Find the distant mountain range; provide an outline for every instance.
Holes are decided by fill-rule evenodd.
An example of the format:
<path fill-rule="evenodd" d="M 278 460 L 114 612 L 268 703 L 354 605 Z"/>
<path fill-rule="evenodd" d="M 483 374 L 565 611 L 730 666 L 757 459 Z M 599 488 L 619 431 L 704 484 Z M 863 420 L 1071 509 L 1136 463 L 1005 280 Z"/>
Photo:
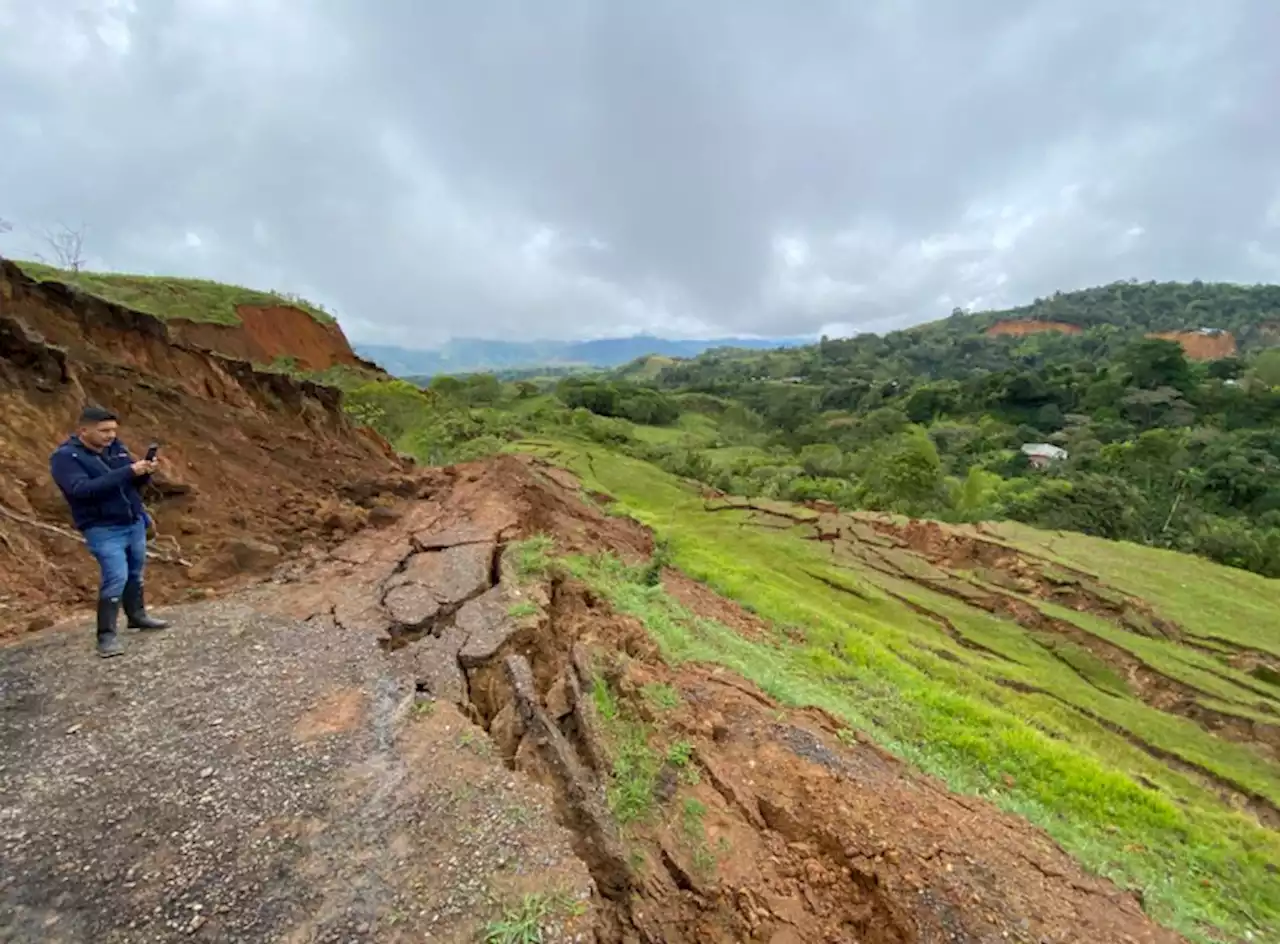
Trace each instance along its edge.
<path fill-rule="evenodd" d="M 451 340 L 438 349 L 420 350 L 380 344 L 355 344 L 355 350 L 360 356 L 376 362 L 391 374 L 401 376 L 423 376 L 509 370 L 518 368 L 583 366 L 605 368 L 621 366 L 643 356 L 656 355 L 684 358 L 694 357 L 710 349 L 728 347 L 760 350 L 813 344 L 814 338 L 725 338 L 688 340 L 639 335 L 625 338 L 613 338 L 574 342 L 546 341 L 514 342 L 461 338 Z"/>

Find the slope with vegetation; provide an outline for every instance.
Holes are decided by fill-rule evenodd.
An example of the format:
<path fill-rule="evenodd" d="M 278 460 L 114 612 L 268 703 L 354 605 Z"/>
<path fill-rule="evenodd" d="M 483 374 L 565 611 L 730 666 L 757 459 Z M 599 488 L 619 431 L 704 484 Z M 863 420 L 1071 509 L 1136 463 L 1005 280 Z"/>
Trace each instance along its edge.
<path fill-rule="evenodd" d="M 1280 475 L 1280 364 L 1265 342 L 1269 292 L 1206 287 L 1202 297 L 1235 299 L 1225 318 L 1159 313 L 1169 286 L 1132 286 L 1121 294 L 1137 312 L 1077 332 L 990 337 L 985 330 L 1009 313 L 962 317 L 904 332 L 773 352 L 719 352 L 650 369 L 646 360 L 609 375 L 504 383 L 492 376 L 437 377 L 424 389 L 402 382 L 368 384 L 349 393 L 348 410 L 424 461 L 447 462 L 505 450 L 529 451 L 572 469 L 617 514 L 640 518 L 662 538 L 660 558 L 750 609 L 771 629 L 763 639 L 728 629 L 681 628 L 606 562 L 580 565 L 600 592 L 644 621 L 670 659 L 718 663 L 750 678 L 783 703 L 817 705 L 963 792 L 977 793 L 1039 825 L 1092 870 L 1138 892 L 1150 913 L 1194 940 L 1272 940 L 1280 921 L 1280 623 Z M 1247 341 L 1239 358 L 1196 364 L 1174 343 L 1145 335 L 1175 325 L 1228 328 Z M 1033 442 L 1059 444 L 1069 458 L 1037 470 L 1019 448 Z M 1240 310 L 1241 297 L 1256 302 L 1252 323 Z M 1060 305 L 1039 317 L 1072 318 Z"/>
<path fill-rule="evenodd" d="M 321 307 L 292 295 L 259 291 L 207 280 L 63 270 L 37 263 L 17 263 L 24 274 L 57 292 L 100 300 L 162 319 L 177 340 L 238 359 L 316 373 L 334 368 L 371 372 L 375 366 L 356 355 L 331 314 Z"/>
<path fill-rule="evenodd" d="M 712 445 L 722 422 L 687 409 L 698 397 L 669 398 L 686 409 L 670 426 L 649 426 L 566 406 L 559 396 L 477 377 L 418 390 L 400 381 L 357 389 L 347 407 L 408 449 L 437 462 L 509 449 L 536 453 L 581 475 L 588 495 L 608 496 L 609 514 L 639 518 L 661 538 L 656 566 L 673 565 L 758 615 L 765 632 L 674 621 L 638 571 L 620 571 L 606 559 L 572 565 L 602 594 L 646 623 L 670 660 L 720 664 L 751 679 L 784 704 L 816 705 L 962 792 L 976 793 L 1038 824 L 1091 869 L 1139 892 L 1150 913 L 1196 940 L 1263 940 L 1280 919 L 1274 871 L 1280 844 L 1280 628 L 1275 581 L 1177 553 L 1017 525 L 949 526 L 880 514 L 842 512 L 835 504 L 730 496 L 659 467 L 673 456 L 710 456 L 709 465 L 743 447 Z M 619 398 L 587 401 L 596 409 L 650 418 L 667 395 L 605 383 Z"/>
<path fill-rule="evenodd" d="M 294 616 L 379 640 L 432 697 L 456 700 L 511 766 L 548 784 L 597 886 L 602 940 L 774 940 L 853 937 L 888 942 L 956 939 L 1173 941 L 1135 908 L 1194 942 L 1280 942 L 1280 594 L 1273 573 L 1279 381 L 1266 339 L 1265 291 L 1133 285 L 1098 296 L 1135 306 L 1124 319 L 1070 333 L 986 336 L 1008 313 L 963 317 L 905 332 L 766 353 L 721 351 L 689 361 L 639 363 L 610 375 L 504 382 L 491 375 L 433 378 L 426 388 L 377 374 L 343 376 L 346 420 L 375 429 L 398 450 L 434 466 L 506 452 L 526 454 L 399 480 L 389 475 L 363 489 L 330 488 L 376 504 L 378 488 L 431 500 L 387 513 L 383 531 L 345 544 L 275 599 Z M 1198 365 L 1151 331 L 1223 326 L 1241 339 L 1241 358 Z M 1155 299 L 1234 298 L 1220 324 L 1167 315 Z M 1034 470 L 1019 446 L 1042 441 L 1063 445 L 1069 458 Z M 283 443 L 259 426 L 233 453 L 267 460 Z M 280 391 L 323 388 L 244 367 Z M 539 922 L 513 915 L 490 926 L 494 939 Z M 1033 316 L 1075 324 L 1061 305 Z M 141 333 L 135 343 L 153 359 L 164 355 Z M 946 783 L 912 779 L 901 760 Z M 341 422 L 328 419 L 335 441 L 350 446 Z M 1240 298 L 1257 302 L 1250 323 Z"/>
<path fill-rule="evenodd" d="M 845 505 L 963 520 L 1003 518 L 1204 554 L 1214 560 L 1273 576 L 1280 573 L 1280 348 L 1270 346 L 1280 288 L 1124 284 L 1062 296 L 1030 306 L 1020 314 L 1086 326 L 1082 332 L 988 336 L 990 325 L 1008 323 L 1008 312 L 963 316 L 882 337 L 861 337 L 765 355 L 706 356 L 658 371 L 653 384 L 716 419 L 716 436 L 693 446 L 685 470 L 727 492 L 790 498 L 826 498 Z M 1202 363 L 1191 361 L 1177 343 L 1145 335 L 1173 324 L 1235 331 L 1245 353 Z M 1060 447 L 1068 457 L 1042 470 L 1030 464 L 1021 447 L 1039 443 Z"/>

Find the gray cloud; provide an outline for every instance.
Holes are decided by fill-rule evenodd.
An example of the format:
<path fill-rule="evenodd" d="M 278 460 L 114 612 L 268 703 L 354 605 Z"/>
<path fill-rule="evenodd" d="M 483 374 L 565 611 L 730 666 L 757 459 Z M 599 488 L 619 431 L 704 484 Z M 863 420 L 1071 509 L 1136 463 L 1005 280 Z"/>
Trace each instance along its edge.
<path fill-rule="evenodd" d="M 190 274 L 297 292 L 336 307 L 354 337 L 426 344 L 451 336 L 582 336 L 626 332 L 787 334 L 890 327 L 945 315 L 954 305 L 1001 305 L 1121 277 L 1280 280 L 1280 132 L 1272 99 L 1280 69 L 1268 48 L 1280 34 L 1280 11 L 1268 0 L 1129 0 L 986 0 L 779 3 L 567 0 L 553 4 L 319 0 L 0 0 L 0 47 L 0 215 L 17 224 L 0 246 L 10 256 L 32 252 L 37 231 L 58 220 L 86 223 L 92 263 L 119 269 Z"/>

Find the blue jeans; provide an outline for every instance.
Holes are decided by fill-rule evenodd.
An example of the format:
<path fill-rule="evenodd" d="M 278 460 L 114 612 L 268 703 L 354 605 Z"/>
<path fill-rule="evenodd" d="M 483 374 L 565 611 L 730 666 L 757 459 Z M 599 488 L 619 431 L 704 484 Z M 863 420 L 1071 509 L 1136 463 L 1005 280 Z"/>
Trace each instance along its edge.
<path fill-rule="evenodd" d="M 127 582 L 142 583 L 146 551 L 146 524 L 144 518 L 130 525 L 105 525 L 86 529 L 84 535 L 88 548 L 97 560 L 101 571 L 100 598 L 117 599 L 121 597 Z"/>

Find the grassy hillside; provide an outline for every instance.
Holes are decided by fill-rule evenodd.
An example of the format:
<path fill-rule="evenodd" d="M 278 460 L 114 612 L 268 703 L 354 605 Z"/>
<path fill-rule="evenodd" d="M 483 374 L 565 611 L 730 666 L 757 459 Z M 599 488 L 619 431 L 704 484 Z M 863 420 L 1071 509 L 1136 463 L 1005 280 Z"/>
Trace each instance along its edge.
<path fill-rule="evenodd" d="M 1214 928 L 1240 940 L 1280 940 L 1280 887 L 1273 869 L 1280 860 L 1280 686 L 1234 665 L 1280 665 L 1280 599 L 1275 582 L 1179 555 L 1077 536 L 1067 539 L 1021 527 L 1001 528 L 980 543 L 1005 557 L 1004 569 L 973 559 L 949 566 L 909 544 L 889 519 L 827 516 L 780 502 L 761 512 L 704 500 L 698 490 L 650 465 L 580 441 L 548 439 L 518 444 L 572 468 L 590 488 L 616 497 L 615 512 L 636 516 L 670 540 L 671 562 L 774 623 L 776 638 L 757 642 L 723 631 L 677 632 L 634 593 L 617 601 L 646 621 L 672 658 L 708 660 L 732 667 L 787 703 L 820 705 L 960 791 L 979 794 L 1043 827 L 1090 868 L 1142 893 L 1151 914 L 1197 940 L 1212 940 Z M 1034 570 L 1043 584 L 1071 589 L 1056 595 L 1021 577 Z M 814 533 L 844 533 L 839 541 L 814 541 Z M 594 575 L 608 585 L 608 561 Z M 1155 620 L 1167 635 L 1145 629 Z"/>
<path fill-rule="evenodd" d="M 607 558 L 572 563 L 601 593 L 645 622 L 670 658 L 712 661 L 741 672 L 787 703 L 819 705 L 959 791 L 980 795 L 1040 825 L 1089 868 L 1139 892 L 1152 916 L 1198 941 L 1280 941 L 1280 831 L 1280 582 L 1171 551 L 1009 522 L 945 525 L 897 515 L 805 506 L 761 494 L 715 497 L 698 479 L 763 463 L 812 483 L 799 461 L 821 471 L 821 454 L 798 455 L 775 443 L 736 401 L 689 391 L 662 401 L 636 387 L 546 387 L 481 377 L 437 379 L 427 391 L 401 381 L 365 385 L 349 392 L 348 409 L 425 462 L 448 462 L 506 449 L 535 453 L 575 471 L 590 493 L 612 495 L 611 513 L 635 516 L 667 540 L 666 560 L 770 621 L 773 638 L 745 638 L 719 625 L 696 627 L 672 618 L 661 594 L 649 595 Z M 592 411 L 605 409 L 656 416 L 664 425 L 649 425 Z"/>
<path fill-rule="evenodd" d="M 322 323 L 333 323 L 334 317 L 320 307 L 299 298 L 205 280 L 115 273 L 73 272 L 38 263 L 16 262 L 28 276 L 41 281 L 57 281 L 73 286 L 89 294 L 165 319 L 175 318 L 222 324 L 237 324 L 240 320 L 236 312 L 237 306 L 291 306 L 303 311 Z"/>

